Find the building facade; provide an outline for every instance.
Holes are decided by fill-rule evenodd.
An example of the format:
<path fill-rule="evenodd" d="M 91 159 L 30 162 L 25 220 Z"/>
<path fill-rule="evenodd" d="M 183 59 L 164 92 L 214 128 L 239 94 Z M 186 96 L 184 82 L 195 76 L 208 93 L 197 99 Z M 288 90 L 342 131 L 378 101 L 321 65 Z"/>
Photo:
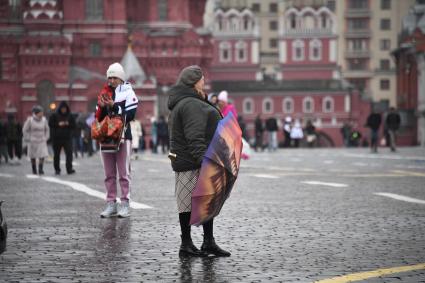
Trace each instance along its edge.
<path fill-rule="evenodd" d="M 408 14 L 403 18 L 403 28 L 400 37 L 398 48 L 393 51 L 396 64 L 397 76 L 397 106 L 403 118 L 402 121 L 401 138 L 407 144 L 420 144 L 425 147 L 425 1 L 417 1 L 417 3 L 411 7 Z"/>
<path fill-rule="evenodd" d="M 21 121 L 31 113 L 31 109 L 34 104 L 40 104 L 45 108 L 47 113 L 60 101 L 66 101 L 70 104 L 72 112 L 93 112 L 97 94 L 106 81 L 105 73 L 108 66 L 114 62 L 121 62 L 133 83 L 141 104 L 137 115 L 145 126 L 149 127 L 151 117 L 158 115 L 165 111 L 166 98 L 164 94 L 169 86 L 175 83 L 178 74 L 182 67 L 196 63 L 208 71 L 212 59 L 211 36 L 202 29 L 205 0 L 137 0 L 115 1 L 89 0 L 0 0 L 0 96 L 4 102 L 0 106 L 0 113 L 14 113 Z"/>

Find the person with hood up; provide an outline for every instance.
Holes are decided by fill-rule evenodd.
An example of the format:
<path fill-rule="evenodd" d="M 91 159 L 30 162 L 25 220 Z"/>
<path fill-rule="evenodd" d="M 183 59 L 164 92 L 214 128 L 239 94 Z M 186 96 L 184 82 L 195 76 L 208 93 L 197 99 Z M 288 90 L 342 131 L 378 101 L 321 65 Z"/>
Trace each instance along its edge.
<path fill-rule="evenodd" d="M 66 157 L 66 170 L 68 174 L 74 174 L 75 172 L 72 165 L 73 157 L 72 153 L 73 145 L 73 135 L 76 124 L 74 116 L 73 116 L 67 103 L 64 101 L 59 104 L 56 112 L 51 115 L 49 121 L 49 125 L 51 133 L 51 139 L 53 147 L 54 157 L 54 169 L 56 175 L 60 175 L 61 171 L 60 166 L 60 155 L 63 147 Z"/>
<path fill-rule="evenodd" d="M 171 112 L 169 117 L 170 149 L 170 156 L 172 168 L 175 173 L 175 191 L 177 202 L 181 232 L 181 244 L 179 252 L 179 256 L 206 256 L 210 254 L 217 256 L 230 256 L 230 253 L 222 249 L 217 245 L 213 236 L 213 219 L 203 224 L 204 237 L 203 238 L 203 243 L 200 250 L 194 245 L 191 236 L 191 228 L 190 224 L 191 212 L 191 196 L 199 177 L 200 169 L 203 158 L 213 137 L 219 122 L 222 118 L 221 112 L 209 102 L 206 95 L 203 90 L 204 84 L 204 74 L 199 66 L 194 65 L 186 67 L 182 70 L 176 84 L 170 89 L 169 94 L 168 107 Z"/>
<path fill-rule="evenodd" d="M 236 109 L 234 105 L 228 102 L 228 92 L 224 90 L 225 91 L 221 91 L 218 96 L 218 105 L 223 117 L 227 116 L 229 112 L 233 112 L 232 113 L 237 120 L 238 115 Z"/>
<path fill-rule="evenodd" d="M 43 166 L 44 160 L 48 155 L 47 141 L 50 133 L 48 123 L 46 119 L 43 114 L 43 107 L 37 105 L 32 108 L 32 116 L 27 119 L 24 124 L 23 129 L 23 134 L 25 141 L 27 144 L 28 156 L 31 160 L 32 170 L 33 174 L 37 174 L 37 158 L 38 160 L 38 174 L 43 175 L 44 173 Z"/>
<path fill-rule="evenodd" d="M 102 121 L 107 115 L 120 115 L 125 122 L 124 129 L 125 129 L 123 139 L 117 140 L 117 151 L 112 152 L 101 146 L 101 158 L 103 162 L 105 177 L 104 181 L 107 193 L 106 196 L 106 207 L 100 215 L 103 219 L 115 216 L 124 218 L 130 216 L 130 161 L 132 134 L 129 124 L 135 117 L 138 104 L 138 99 L 130 83 L 125 81 L 126 77 L 123 67 L 118 63 L 112 63 L 106 71 L 107 83 L 99 93 L 95 116 L 98 121 Z M 117 172 L 118 170 L 118 177 L 121 189 L 121 204 L 118 211 L 117 200 Z"/>

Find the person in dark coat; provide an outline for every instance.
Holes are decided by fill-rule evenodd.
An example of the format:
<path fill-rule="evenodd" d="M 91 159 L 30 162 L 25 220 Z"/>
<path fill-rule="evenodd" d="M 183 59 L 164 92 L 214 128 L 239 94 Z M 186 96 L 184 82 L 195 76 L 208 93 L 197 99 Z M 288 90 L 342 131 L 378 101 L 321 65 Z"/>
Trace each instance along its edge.
<path fill-rule="evenodd" d="M 277 136 L 278 127 L 277 120 L 275 117 L 271 117 L 266 120 L 266 129 L 268 133 L 268 150 L 271 151 L 276 151 L 278 145 Z"/>
<path fill-rule="evenodd" d="M 16 156 L 19 162 L 20 158 L 21 160 L 22 152 L 22 125 L 18 122 L 15 120 L 15 116 L 13 114 L 9 114 L 7 118 L 8 120 L 6 126 L 7 145 L 9 157 L 12 161 Z"/>
<path fill-rule="evenodd" d="M 162 153 L 166 153 L 166 150 L 168 150 L 169 137 L 168 136 L 168 125 L 166 121 L 164 116 L 160 116 L 157 125 L 157 144 L 161 146 L 162 150 Z"/>
<path fill-rule="evenodd" d="M 72 153 L 73 141 L 73 135 L 76 124 L 75 120 L 73 116 L 67 103 L 63 101 L 59 105 L 56 112 L 52 114 L 49 120 L 50 134 L 51 140 L 53 145 L 54 157 L 54 169 L 56 175 L 60 175 L 61 171 L 60 166 L 60 157 L 61 151 L 63 148 L 66 156 L 66 170 L 69 175 L 75 173 L 72 163 L 73 159 Z"/>
<path fill-rule="evenodd" d="M 378 142 L 379 138 L 379 130 L 381 123 L 381 114 L 373 110 L 371 114 L 368 116 L 366 125 L 371 129 L 371 137 L 370 135 L 371 144 L 370 144 L 372 152 L 377 153 Z"/>
<path fill-rule="evenodd" d="M 190 66 L 183 69 L 180 74 L 176 84 L 170 89 L 169 94 L 168 107 L 171 112 L 169 117 L 170 149 L 170 156 L 172 168 L 175 172 L 176 187 L 175 187 L 181 232 L 181 243 L 179 255 L 184 256 L 204 256 L 211 254 L 218 256 L 230 256 L 230 253 L 220 248 L 215 242 L 213 235 L 213 219 L 203 224 L 204 237 L 202 246 L 200 251 L 192 242 L 190 221 L 191 215 L 191 195 L 199 176 L 201 164 L 205 153 L 213 137 L 218 124 L 222 117 L 219 110 L 215 107 L 207 100 L 207 95 L 203 92 L 204 82 L 204 77 L 201 68 L 197 66 Z"/>
<path fill-rule="evenodd" d="M 395 152 L 396 150 L 396 133 L 400 126 L 401 120 L 399 113 L 397 113 L 394 107 L 391 107 L 389 112 L 386 118 L 385 123 L 388 132 L 389 138 L 389 143 L 391 150 L 391 151 Z"/>
<path fill-rule="evenodd" d="M 258 114 L 255 120 L 255 151 L 257 151 L 259 147 L 262 152 L 263 150 L 263 136 L 264 128 L 262 120 L 260 114 Z"/>
<path fill-rule="evenodd" d="M 9 159 L 8 155 L 7 144 L 7 135 L 6 128 L 3 122 L 0 119 L 0 164 L 1 162 L 2 157 L 3 157 L 5 161 L 5 163 L 8 163 L 8 159 Z"/>

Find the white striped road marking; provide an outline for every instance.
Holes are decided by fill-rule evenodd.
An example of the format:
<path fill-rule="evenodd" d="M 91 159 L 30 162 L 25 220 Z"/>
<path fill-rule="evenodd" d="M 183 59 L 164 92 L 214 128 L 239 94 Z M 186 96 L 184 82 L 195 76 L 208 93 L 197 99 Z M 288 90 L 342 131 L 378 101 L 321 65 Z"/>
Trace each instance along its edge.
<path fill-rule="evenodd" d="M 82 192 L 88 195 L 99 198 L 105 200 L 105 193 L 102 193 L 96 190 L 92 189 L 85 185 L 76 182 L 66 181 L 61 180 L 53 177 L 42 177 L 42 179 L 49 182 L 56 183 L 68 186 L 77 191 Z M 130 207 L 136 209 L 149 209 L 153 208 L 153 207 L 140 203 L 132 201 L 130 201 Z M 120 202 L 119 198 L 117 201 Z"/>
<path fill-rule="evenodd" d="M 0 177 L 10 178 L 15 176 L 13 176 L 13 175 L 5 173 L 0 173 Z"/>
<path fill-rule="evenodd" d="M 322 162 L 325 164 L 332 164 L 335 162 L 332 160 L 326 160 Z"/>
<path fill-rule="evenodd" d="M 333 183 L 317 181 L 304 181 L 300 183 L 302 183 L 312 185 L 320 185 L 334 187 L 348 187 L 348 185 L 346 184 L 337 183 Z"/>
<path fill-rule="evenodd" d="M 32 179 L 39 178 L 39 176 L 37 175 L 31 175 L 30 174 L 26 175 L 27 178 Z"/>
<path fill-rule="evenodd" d="M 280 178 L 279 177 L 274 175 L 262 174 L 253 174 L 252 176 L 260 178 L 276 179 Z"/>
<path fill-rule="evenodd" d="M 391 193 L 375 193 L 373 194 L 383 196 L 391 198 L 398 200 L 414 203 L 423 204 L 425 204 L 425 201 L 423 200 L 418 199 L 405 196 Z"/>

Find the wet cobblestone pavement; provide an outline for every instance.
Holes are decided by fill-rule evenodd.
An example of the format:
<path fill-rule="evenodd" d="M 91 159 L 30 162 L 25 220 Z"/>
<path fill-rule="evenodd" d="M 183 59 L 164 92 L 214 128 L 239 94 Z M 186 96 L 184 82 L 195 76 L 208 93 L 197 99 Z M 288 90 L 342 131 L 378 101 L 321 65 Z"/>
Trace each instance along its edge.
<path fill-rule="evenodd" d="M 174 176 L 165 155 L 142 154 L 139 160 L 132 160 L 132 201 L 152 206 L 152 209 L 132 209 L 132 217 L 125 219 L 101 219 L 99 215 L 104 205 L 104 200 L 78 189 L 82 186 L 103 193 L 103 172 L 99 156 L 75 160 L 76 175 L 54 176 L 52 164 L 46 164 L 46 176 L 41 178 L 30 176 L 30 163 L 24 160 L 21 165 L 0 165 L 0 199 L 6 200 L 2 207 L 9 226 L 7 251 L 0 256 L 0 282 L 312 282 L 354 273 L 425 263 L 425 204 L 406 201 L 377 194 L 384 193 L 425 201 L 425 150 L 418 148 L 403 148 L 394 155 L 383 149 L 378 155 L 370 154 L 367 149 L 345 149 L 281 150 L 276 153 L 255 153 L 250 160 L 243 162 L 235 188 L 215 222 L 215 236 L 218 244 L 232 253 L 230 258 L 203 258 L 179 259 L 178 254 L 180 235 L 174 192 Z M 425 282 L 425 268 L 370 278 L 359 282 Z M 192 234 L 195 244 L 201 246 L 203 228 L 193 227 Z"/>

